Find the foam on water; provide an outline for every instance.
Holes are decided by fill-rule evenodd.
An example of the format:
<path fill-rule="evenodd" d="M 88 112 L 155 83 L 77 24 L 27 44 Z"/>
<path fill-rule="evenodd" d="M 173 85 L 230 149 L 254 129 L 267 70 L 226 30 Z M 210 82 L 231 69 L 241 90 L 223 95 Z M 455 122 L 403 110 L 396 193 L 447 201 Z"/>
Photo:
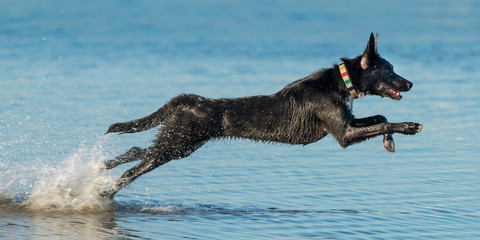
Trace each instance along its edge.
<path fill-rule="evenodd" d="M 97 142 L 93 147 L 82 146 L 74 153 L 62 161 L 56 166 L 49 166 L 33 167 L 25 171 L 17 171 L 10 169 L 5 170 L 4 175 L 11 176 L 0 190 L 1 205 L 33 211 L 56 211 L 65 212 L 88 211 L 105 211 L 110 210 L 110 201 L 106 200 L 99 196 L 99 193 L 109 188 L 114 183 L 114 178 L 106 172 L 103 166 L 103 162 L 107 157 L 103 149 L 101 142 Z M 34 183 L 28 184 L 31 188 L 31 193 L 15 192 L 15 188 L 22 189 L 25 182 L 32 181 L 33 178 Z"/>

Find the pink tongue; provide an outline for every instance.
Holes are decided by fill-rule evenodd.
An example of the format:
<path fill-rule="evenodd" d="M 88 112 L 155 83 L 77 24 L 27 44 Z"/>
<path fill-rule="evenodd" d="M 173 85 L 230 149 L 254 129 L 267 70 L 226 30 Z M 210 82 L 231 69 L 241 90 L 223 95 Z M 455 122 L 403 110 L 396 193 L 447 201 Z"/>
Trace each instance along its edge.
<path fill-rule="evenodd" d="M 393 139 L 384 139 L 384 146 L 387 151 L 391 152 L 395 152 L 395 145 Z"/>
<path fill-rule="evenodd" d="M 400 93 L 390 88 L 388 88 L 387 91 L 391 94 L 395 96 L 398 96 L 399 94 Z"/>
<path fill-rule="evenodd" d="M 390 88 L 387 88 L 387 92 L 391 94 L 392 95 L 397 96 L 398 94 L 398 92 Z"/>

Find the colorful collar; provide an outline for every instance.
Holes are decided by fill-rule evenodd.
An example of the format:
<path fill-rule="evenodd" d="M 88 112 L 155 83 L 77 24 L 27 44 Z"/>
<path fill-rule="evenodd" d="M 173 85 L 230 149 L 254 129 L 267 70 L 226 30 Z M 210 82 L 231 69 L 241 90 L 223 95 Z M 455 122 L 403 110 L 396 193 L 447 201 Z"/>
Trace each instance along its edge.
<path fill-rule="evenodd" d="M 351 96 L 355 98 L 355 99 L 358 98 L 358 93 L 355 89 L 348 74 L 347 70 L 344 63 L 342 63 L 339 65 L 339 69 L 344 82 Z"/>

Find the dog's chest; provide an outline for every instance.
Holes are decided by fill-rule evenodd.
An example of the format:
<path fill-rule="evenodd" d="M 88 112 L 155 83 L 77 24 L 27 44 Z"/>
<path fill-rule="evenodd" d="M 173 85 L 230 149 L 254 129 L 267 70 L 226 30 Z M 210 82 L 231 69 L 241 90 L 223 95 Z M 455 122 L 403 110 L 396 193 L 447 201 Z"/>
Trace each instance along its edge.
<path fill-rule="evenodd" d="M 351 112 L 353 107 L 354 97 L 350 96 L 347 98 L 346 99 L 346 105 L 349 111 Z"/>

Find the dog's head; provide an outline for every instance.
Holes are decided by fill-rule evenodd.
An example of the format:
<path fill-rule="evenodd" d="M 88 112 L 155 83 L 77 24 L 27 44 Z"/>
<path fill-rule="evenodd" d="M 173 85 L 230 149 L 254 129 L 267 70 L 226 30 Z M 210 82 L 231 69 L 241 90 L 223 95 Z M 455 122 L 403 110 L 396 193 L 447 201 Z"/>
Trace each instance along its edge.
<path fill-rule="evenodd" d="M 360 94 L 367 95 L 377 95 L 383 97 L 388 97 L 394 100 L 400 100 L 402 97 L 399 92 L 409 91 L 413 84 L 409 81 L 400 76 L 395 73 L 391 64 L 377 53 L 377 45 L 378 33 L 376 37 L 371 33 L 367 46 L 363 54 L 353 59 L 342 58 L 352 76 L 352 81 L 354 86 Z M 352 69 L 354 73 L 352 74 Z"/>

